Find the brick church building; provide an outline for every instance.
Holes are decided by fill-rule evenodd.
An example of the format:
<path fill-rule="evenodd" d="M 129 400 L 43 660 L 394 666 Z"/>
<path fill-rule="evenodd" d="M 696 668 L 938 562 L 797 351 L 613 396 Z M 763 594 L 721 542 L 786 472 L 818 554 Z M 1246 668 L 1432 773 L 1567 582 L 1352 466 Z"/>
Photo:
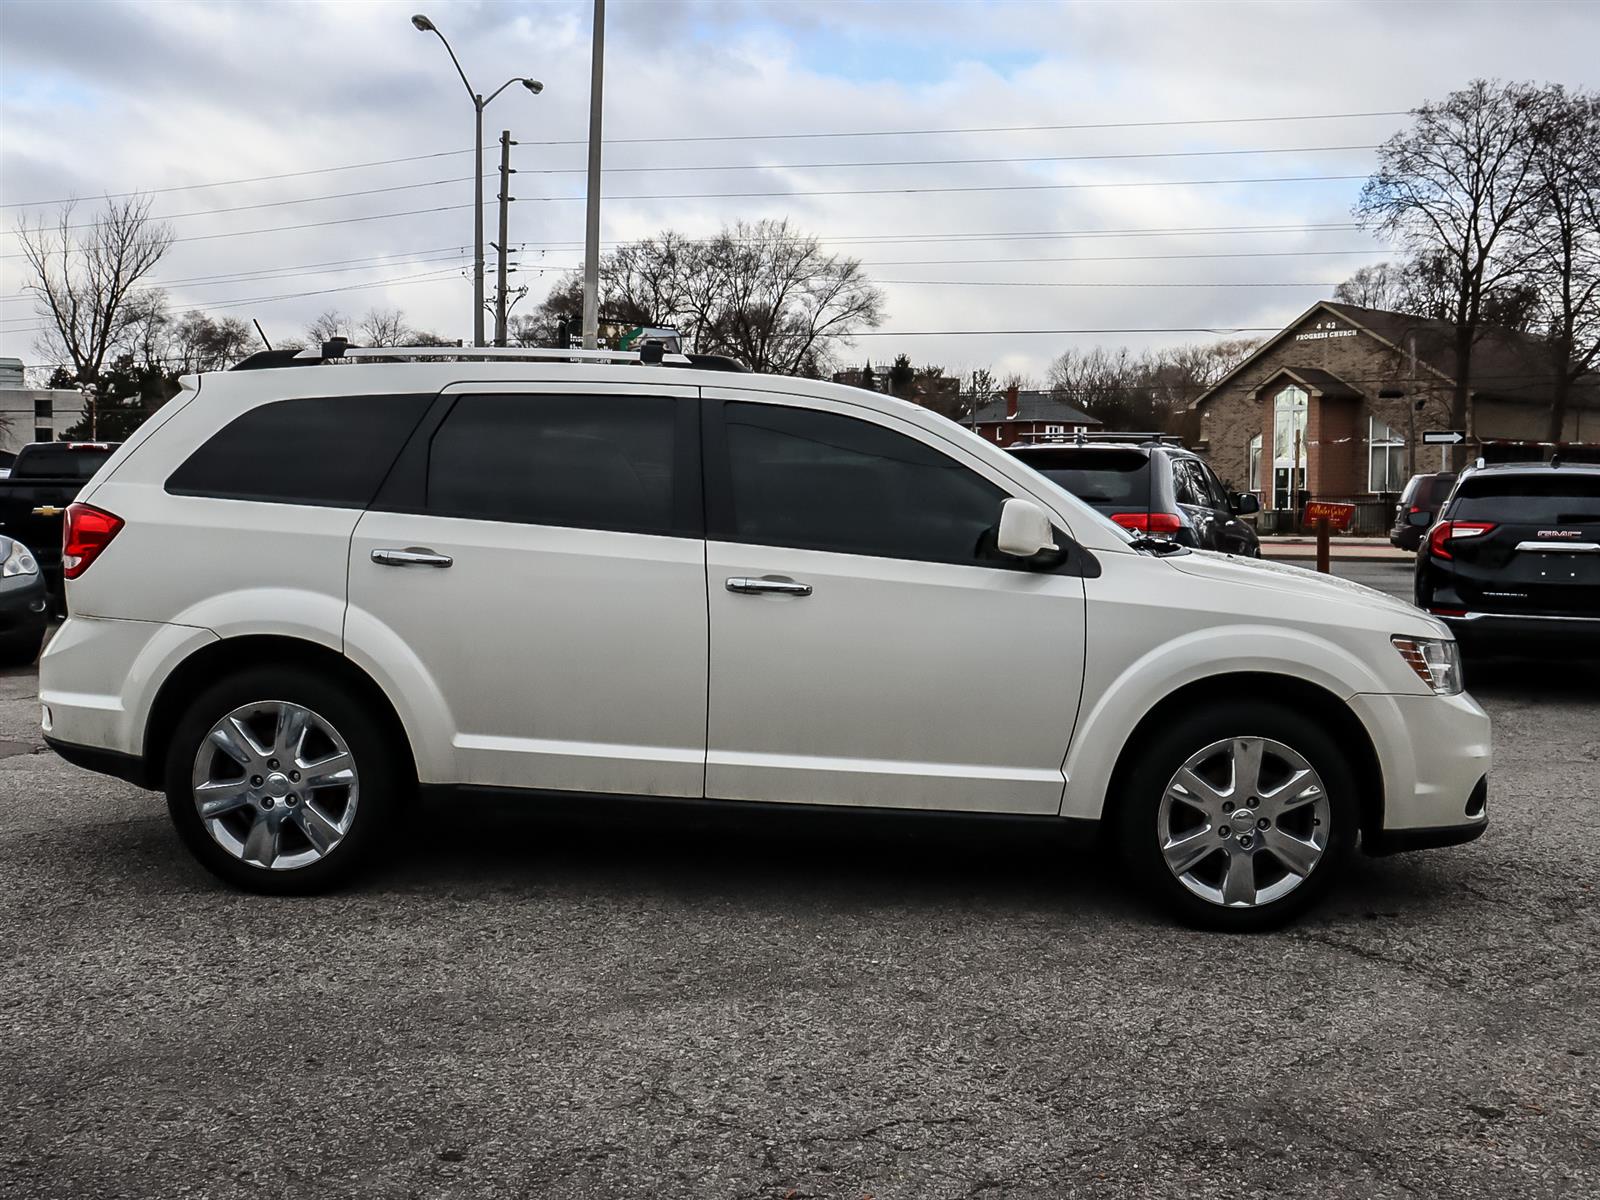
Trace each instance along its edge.
<path fill-rule="evenodd" d="M 1223 480 L 1236 490 L 1256 492 L 1266 510 L 1293 508 L 1295 490 L 1316 499 L 1368 501 L 1398 494 L 1412 473 L 1447 469 L 1441 447 L 1420 445 L 1422 431 L 1448 428 L 1454 371 L 1453 324 L 1328 301 L 1314 305 L 1198 398 L 1192 406 L 1199 414 L 1200 449 Z M 1454 449 L 1451 464 L 1458 468 L 1481 454 L 1492 457 L 1539 457 L 1549 431 L 1551 376 L 1547 350 L 1534 338 L 1504 330 L 1488 330 L 1475 346 L 1465 445 Z M 1561 441 L 1600 447 L 1600 376 L 1590 374 L 1573 385 Z"/>

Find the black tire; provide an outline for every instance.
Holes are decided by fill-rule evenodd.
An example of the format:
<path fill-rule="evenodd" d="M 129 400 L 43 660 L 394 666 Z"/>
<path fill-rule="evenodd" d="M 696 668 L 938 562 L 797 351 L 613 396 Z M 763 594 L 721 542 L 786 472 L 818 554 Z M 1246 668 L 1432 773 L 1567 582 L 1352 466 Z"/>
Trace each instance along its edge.
<path fill-rule="evenodd" d="M 39 658 L 46 632 L 42 629 L 33 633 L 11 634 L 0 638 L 0 667 L 24 667 L 32 664 Z"/>
<path fill-rule="evenodd" d="M 404 777 L 400 763 L 404 762 L 381 718 L 357 695 L 338 682 L 295 668 L 256 666 L 222 680 L 200 694 L 177 723 L 168 751 L 164 778 L 170 816 L 179 835 L 200 863 L 220 878 L 243 889 L 270 894 L 315 894 L 342 886 L 369 865 L 388 833 L 403 796 L 414 788 L 414 780 Z M 198 811 L 192 789 L 192 775 L 201 743 L 218 720 L 244 705 L 282 700 L 307 708 L 328 722 L 347 744 L 359 779 L 359 799 L 348 831 L 320 860 L 290 869 L 271 869 L 237 858 L 212 837 Z"/>
<path fill-rule="evenodd" d="M 1342 874 L 1358 839 L 1359 811 L 1355 775 L 1337 742 L 1317 722 L 1287 707 L 1256 701 L 1237 701 L 1187 713 L 1140 744 L 1137 760 L 1126 775 L 1115 821 L 1123 859 L 1137 882 L 1181 921 L 1192 927 L 1235 932 L 1250 932 L 1276 928 L 1292 920 L 1318 902 Z M 1157 817 L 1167 786 L 1190 757 L 1218 740 L 1257 736 L 1281 743 L 1305 758 L 1321 778 L 1327 799 L 1330 829 L 1322 856 L 1294 889 L 1276 900 L 1251 907 L 1226 907 L 1194 893 L 1171 871 L 1161 851 Z"/>

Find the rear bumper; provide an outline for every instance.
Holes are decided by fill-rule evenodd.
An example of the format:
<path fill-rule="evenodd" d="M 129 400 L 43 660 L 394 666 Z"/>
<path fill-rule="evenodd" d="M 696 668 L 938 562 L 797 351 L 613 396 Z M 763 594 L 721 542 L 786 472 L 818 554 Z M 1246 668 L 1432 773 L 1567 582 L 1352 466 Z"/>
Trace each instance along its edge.
<path fill-rule="evenodd" d="M 39 574 L 23 576 L 14 576 L 0 581 L 0 637 L 11 635 L 30 635 L 42 632 L 50 618 L 48 595 L 45 583 Z"/>
<path fill-rule="evenodd" d="M 1513 649 L 1521 647 L 1587 648 L 1600 653 L 1600 617 L 1549 615 L 1522 615 L 1470 612 L 1463 617 L 1431 613 L 1447 624 L 1463 647 Z"/>

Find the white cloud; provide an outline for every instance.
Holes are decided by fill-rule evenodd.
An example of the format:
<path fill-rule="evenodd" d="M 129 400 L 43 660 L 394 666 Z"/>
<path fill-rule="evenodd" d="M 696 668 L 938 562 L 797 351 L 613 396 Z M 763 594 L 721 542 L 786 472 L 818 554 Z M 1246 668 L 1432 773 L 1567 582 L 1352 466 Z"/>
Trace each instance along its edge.
<path fill-rule="evenodd" d="M 824 237 L 1322 223 L 1347 220 L 1357 182 L 624 201 L 626 195 L 1225 179 L 1366 172 L 1368 151 L 1056 163 L 787 169 L 777 164 L 1368 145 L 1393 131 L 1396 118 L 962 135 L 631 144 L 630 137 L 1057 124 L 1402 110 L 1484 74 L 1596 86 L 1600 10 L 1586 4 L 610 4 L 607 48 L 606 165 L 612 167 L 765 163 L 769 171 L 618 173 L 608 176 L 604 228 L 608 240 L 672 228 L 703 234 L 734 218 L 786 215 Z M 568 243 L 520 254 L 531 303 L 554 277 L 547 268 L 577 264 L 583 225 L 581 168 L 587 127 L 588 5 L 409 2 L 406 4 L 35 3 L 13 0 L 0 10 L 0 203 L 158 188 L 460 149 L 470 146 L 472 111 L 442 47 L 407 18 L 419 3 L 449 36 L 471 77 L 486 92 L 511 75 L 535 74 L 547 89 L 536 100 L 518 88 L 488 109 L 487 139 L 509 126 L 519 143 L 512 241 Z M 1375 248 L 1355 231 L 1011 242 L 891 243 L 842 247 L 868 261 L 1015 258 L 1016 263 L 873 266 L 877 279 L 1011 280 L 1080 283 L 1211 281 L 1209 288 L 915 286 L 891 283 L 888 329 L 1121 328 L 1277 324 L 1320 293 L 1317 288 L 1222 286 L 1312 281 L 1330 285 L 1363 261 L 1359 256 L 1043 263 L 1047 258 Z M 178 244 L 158 269 L 164 280 L 393 255 L 387 264 L 290 278 L 172 286 L 182 307 L 364 284 L 443 270 L 451 264 L 407 254 L 471 247 L 470 214 L 465 210 L 256 235 L 241 231 L 465 203 L 470 182 L 175 219 L 179 236 L 228 235 Z M 470 282 L 453 276 L 228 309 L 295 334 L 322 308 L 403 307 L 415 324 L 459 337 L 470 333 Z M 156 208 L 166 215 L 470 176 L 470 154 L 161 196 Z M 1036 372 L 1067 342 L 1060 337 L 869 338 L 857 351 L 883 360 L 899 350 L 953 367 L 991 362 Z M 0 302 L 0 353 L 32 357 L 27 303 Z M 15 259 L 0 258 L 0 296 L 13 297 L 23 282 Z"/>

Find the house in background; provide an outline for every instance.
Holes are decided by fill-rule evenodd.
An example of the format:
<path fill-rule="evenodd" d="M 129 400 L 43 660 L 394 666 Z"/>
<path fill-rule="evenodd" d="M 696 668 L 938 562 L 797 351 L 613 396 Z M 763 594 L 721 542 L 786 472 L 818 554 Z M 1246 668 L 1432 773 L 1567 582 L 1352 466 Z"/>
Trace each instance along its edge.
<path fill-rule="evenodd" d="M 1070 436 L 1079 432 L 1093 432 L 1101 427 L 1101 421 L 1047 391 L 1011 389 L 981 406 L 964 422 L 981 436 L 1001 446 L 1010 446 L 1019 442 Z"/>
<path fill-rule="evenodd" d="M 1474 347 L 1465 444 L 1452 449 L 1420 444 L 1423 431 L 1447 430 L 1455 378 L 1453 323 L 1328 301 L 1317 303 L 1196 399 L 1202 451 L 1220 477 L 1237 490 L 1257 493 L 1265 510 L 1293 509 L 1300 498 L 1375 502 L 1400 492 L 1411 474 L 1460 467 L 1480 456 L 1491 458 L 1548 458 L 1553 373 L 1547 348 L 1538 338 L 1502 329 L 1486 329 Z M 1591 374 L 1573 384 L 1560 440 L 1563 444 L 1600 448 L 1600 376 Z"/>
<path fill-rule="evenodd" d="M 59 440 L 61 434 L 82 420 L 86 397 L 76 389 L 31 388 L 26 386 L 24 363 L 16 358 L 0 358 L 0 452 L 11 455 L 30 442 Z"/>

